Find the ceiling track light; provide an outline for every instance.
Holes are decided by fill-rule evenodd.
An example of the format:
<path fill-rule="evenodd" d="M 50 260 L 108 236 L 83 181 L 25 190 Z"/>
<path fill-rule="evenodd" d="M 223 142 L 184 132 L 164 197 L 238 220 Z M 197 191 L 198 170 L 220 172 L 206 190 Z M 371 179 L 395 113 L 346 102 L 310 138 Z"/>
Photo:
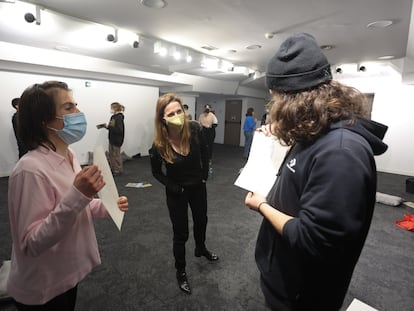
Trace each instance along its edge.
<path fill-rule="evenodd" d="M 138 34 L 136 40 L 133 41 L 132 46 L 134 48 L 138 48 L 140 43 L 140 38 Z"/>
<path fill-rule="evenodd" d="M 41 8 L 40 6 L 36 6 L 35 9 L 36 9 L 35 14 L 36 12 L 36 16 L 35 16 L 31 13 L 30 12 L 25 14 L 24 17 L 25 21 L 29 23 L 34 23 L 32 22 L 36 21 L 36 25 L 40 25 L 41 23 L 41 14 L 40 12 Z"/>
<path fill-rule="evenodd" d="M 118 29 L 114 29 L 114 34 L 108 34 L 106 40 L 107 38 L 107 41 L 114 43 L 116 43 L 118 40 Z"/>
<path fill-rule="evenodd" d="M 362 65 L 358 65 L 357 70 L 359 72 L 365 72 L 366 71 L 366 67 Z"/>
<path fill-rule="evenodd" d="M 193 62 L 192 61 L 192 57 L 187 49 L 186 51 L 185 49 L 184 53 L 184 57 L 187 63 Z"/>

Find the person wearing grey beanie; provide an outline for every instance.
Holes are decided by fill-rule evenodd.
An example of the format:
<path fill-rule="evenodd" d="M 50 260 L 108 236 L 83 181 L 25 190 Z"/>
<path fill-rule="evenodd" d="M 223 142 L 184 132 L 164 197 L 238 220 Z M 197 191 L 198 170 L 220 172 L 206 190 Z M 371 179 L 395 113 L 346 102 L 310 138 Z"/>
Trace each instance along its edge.
<path fill-rule="evenodd" d="M 271 59 L 267 66 L 266 79 L 266 85 L 268 89 L 286 92 L 296 92 L 313 88 L 324 82 L 332 80 L 332 76 L 330 68 L 330 64 L 312 35 L 305 33 L 300 33 L 292 36 L 284 41 L 275 55 Z"/>
<path fill-rule="evenodd" d="M 261 286 L 267 306 L 273 310 L 283 311 L 298 310 L 340 310 L 368 233 L 376 200 L 376 168 L 374 156 L 382 154 L 387 150 L 387 145 L 382 142 L 387 126 L 366 119 L 364 109 L 365 97 L 357 90 L 332 80 L 329 62 L 312 35 L 300 32 L 286 39 L 269 62 L 266 75 L 266 84 L 272 95 L 269 124 L 261 128 L 264 134 L 275 136 L 282 144 L 290 147 L 280 167 L 275 183 L 267 196 L 250 192 L 246 195 L 245 204 L 251 209 L 260 213 L 263 217 L 256 244 L 255 257 L 260 273 Z"/>

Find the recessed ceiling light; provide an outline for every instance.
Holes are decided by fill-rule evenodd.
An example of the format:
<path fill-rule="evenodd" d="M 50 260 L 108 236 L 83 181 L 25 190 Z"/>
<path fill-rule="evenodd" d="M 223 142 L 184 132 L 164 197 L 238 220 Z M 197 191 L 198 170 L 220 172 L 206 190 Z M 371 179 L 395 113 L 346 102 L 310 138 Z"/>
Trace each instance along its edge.
<path fill-rule="evenodd" d="M 365 26 L 368 28 L 375 28 L 373 29 L 381 28 L 385 28 L 391 26 L 394 22 L 391 20 L 381 20 L 377 21 L 370 23 Z"/>
<path fill-rule="evenodd" d="M 392 55 L 384 55 L 386 56 L 381 56 L 377 58 L 377 59 L 381 60 L 385 60 L 392 59 L 395 57 Z"/>
<path fill-rule="evenodd" d="M 252 45 L 246 46 L 246 49 L 249 50 L 253 50 L 262 48 L 262 46 L 257 44 Z"/>
<path fill-rule="evenodd" d="M 70 49 L 69 47 L 62 45 L 59 45 L 55 46 L 55 49 L 59 51 L 69 51 Z"/>
<path fill-rule="evenodd" d="M 146 6 L 151 8 L 155 8 L 159 9 L 163 8 L 167 6 L 167 2 L 164 0 L 140 0 L 141 3 Z"/>

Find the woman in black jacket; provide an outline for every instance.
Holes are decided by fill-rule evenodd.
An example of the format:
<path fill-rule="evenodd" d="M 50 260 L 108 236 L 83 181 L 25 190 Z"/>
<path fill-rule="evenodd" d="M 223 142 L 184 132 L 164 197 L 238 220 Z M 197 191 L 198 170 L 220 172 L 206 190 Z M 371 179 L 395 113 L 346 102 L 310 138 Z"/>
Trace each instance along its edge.
<path fill-rule="evenodd" d="M 160 97 L 157 102 L 155 122 L 155 136 L 153 145 L 149 152 L 151 161 L 152 172 L 155 178 L 166 187 L 166 196 L 169 213 L 173 228 L 173 251 L 175 259 L 176 276 L 180 289 L 190 295 L 191 291 L 186 274 L 185 245 L 189 235 L 188 222 L 188 204 L 192 211 L 195 246 L 195 257 L 203 256 L 210 261 L 218 261 L 218 256 L 205 247 L 207 219 L 207 200 L 206 181 L 208 177 L 209 162 L 208 153 L 208 147 L 200 126 L 198 122 L 188 120 L 185 116 L 181 98 L 169 93 Z M 165 170 L 162 169 L 165 164 Z"/>
<path fill-rule="evenodd" d="M 112 172 L 114 176 L 121 175 L 123 172 L 123 163 L 121 155 L 121 147 L 124 141 L 125 132 L 124 121 L 124 115 L 123 113 L 125 109 L 124 106 L 117 102 L 111 103 L 111 111 L 112 115 L 109 123 L 105 126 L 108 130 L 109 148 L 109 162 Z"/>

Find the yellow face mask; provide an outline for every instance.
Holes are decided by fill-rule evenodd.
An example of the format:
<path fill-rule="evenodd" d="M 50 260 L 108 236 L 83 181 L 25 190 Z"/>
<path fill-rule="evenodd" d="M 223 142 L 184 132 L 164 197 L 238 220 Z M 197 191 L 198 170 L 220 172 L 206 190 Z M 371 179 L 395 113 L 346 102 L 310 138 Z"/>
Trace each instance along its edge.
<path fill-rule="evenodd" d="M 182 114 L 179 114 L 169 118 L 166 118 L 166 123 L 168 127 L 171 127 L 182 128 L 184 123 L 185 118 L 185 114 L 184 113 L 180 113 Z"/>

